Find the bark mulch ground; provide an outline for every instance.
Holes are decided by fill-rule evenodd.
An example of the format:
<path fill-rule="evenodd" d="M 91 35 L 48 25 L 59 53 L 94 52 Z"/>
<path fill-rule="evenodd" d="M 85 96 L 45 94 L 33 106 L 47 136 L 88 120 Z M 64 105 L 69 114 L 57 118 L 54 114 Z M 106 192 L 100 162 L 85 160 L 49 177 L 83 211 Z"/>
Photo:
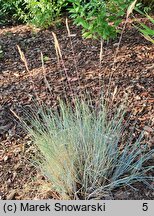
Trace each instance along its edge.
<path fill-rule="evenodd" d="M 118 39 L 104 43 L 102 56 L 101 67 L 99 62 L 100 46 L 100 41 L 84 40 L 81 37 L 81 30 L 70 24 L 71 37 L 71 43 L 65 25 L 62 26 L 58 29 L 51 29 L 42 31 L 38 29 L 35 30 L 30 27 L 23 25 L 1 28 L 0 31 L 0 180 L 0 199 L 47 199 L 57 196 L 50 189 L 50 184 L 30 162 L 31 156 L 35 151 L 30 139 L 21 128 L 11 110 L 22 116 L 23 109 L 28 107 L 34 103 L 34 99 L 36 95 L 50 106 L 56 106 L 58 97 L 63 97 L 65 93 L 70 98 L 72 93 L 69 86 L 77 94 L 84 94 L 85 88 L 89 92 L 97 99 L 99 92 L 99 76 L 103 84 L 103 89 L 108 90 L 108 100 L 112 102 L 114 108 L 124 97 L 127 103 L 127 111 L 130 115 L 131 123 L 130 128 L 136 122 L 134 134 L 137 136 L 141 131 L 144 131 L 144 139 L 140 146 L 147 151 L 154 147 L 154 108 L 154 46 L 148 42 L 128 23 L 122 39 L 116 59 L 115 54 L 118 43 Z M 140 184 L 134 186 L 139 190 L 135 191 L 131 188 L 123 188 L 104 195 L 103 199 L 153 199 L 154 195 L 153 191 Z M 63 57 L 63 61 L 58 62 L 55 50 L 55 46 L 52 31 L 57 35 Z M 24 64 L 21 60 L 17 47 L 19 45 L 27 60 L 29 71 L 27 71 Z M 41 52 L 43 53 L 44 65 L 44 70 L 42 69 L 41 56 Z M 46 81 L 51 86 L 48 90 Z M 67 85 L 67 77 L 70 83 Z M 64 70 L 63 62 L 66 65 Z M 110 78 L 112 72 L 112 80 Z M 114 99 L 113 92 L 115 93 Z M 73 51 L 71 44 L 73 45 Z"/>

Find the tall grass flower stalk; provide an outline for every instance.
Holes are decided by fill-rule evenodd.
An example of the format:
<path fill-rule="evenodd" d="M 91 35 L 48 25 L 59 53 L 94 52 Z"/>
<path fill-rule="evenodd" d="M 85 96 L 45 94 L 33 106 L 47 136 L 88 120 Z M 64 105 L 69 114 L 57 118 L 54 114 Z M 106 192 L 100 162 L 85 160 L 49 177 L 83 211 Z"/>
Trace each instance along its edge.
<path fill-rule="evenodd" d="M 142 151 L 140 144 L 142 136 L 132 143 L 131 138 L 124 143 L 122 143 L 124 126 L 124 113 L 121 109 L 117 109 L 117 112 L 112 119 L 108 119 L 107 111 L 102 101 L 99 111 L 92 107 L 91 102 L 87 102 L 76 99 L 72 108 L 72 106 L 61 101 L 59 101 L 59 108 L 56 110 L 50 110 L 42 108 L 39 115 L 32 115 L 30 119 L 30 124 L 24 123 L 25 127 L 32 138 L 39 153 L 39 157 L 36 157 L 37 164 L 44 174 L 52 184 L 52 190 L 56 191 L 61 197 L 61 199 L 90 199 L 100 197 L 107 191 L 111 191 L 122 186 L 129 186 L 136 182 L 142 182 L 149 186 L 150 186 L 150 181 L 154 179 L 146 173 L 154 168 L 151 166 L 145 166 L 145 162 L 152 158 L 154 151 L 152 150 L 146 153 Z"/>

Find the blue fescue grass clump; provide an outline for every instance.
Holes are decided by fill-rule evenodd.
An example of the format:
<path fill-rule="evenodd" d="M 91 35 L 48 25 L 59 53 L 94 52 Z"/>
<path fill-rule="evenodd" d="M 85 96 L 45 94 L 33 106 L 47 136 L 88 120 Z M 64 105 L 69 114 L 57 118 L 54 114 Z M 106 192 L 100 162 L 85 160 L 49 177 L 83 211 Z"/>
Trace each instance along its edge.
<path fill-rule="evenodd" d="M 140 144 L 142 137 L 141 135 L 134 143 L 129 140 L 122 142 L 123 131 L 125 127 L 123 124 L 124 113 L 121 109 L 117 109 L 117 113 L 110 119 L 108 119 L 108 115 L 105 107 L 102 102 L 99 109 L 92 108 L 88 102 L 76 100 L 73 107 L 60 101 L 58 110 L 56 111 L 42 109 L 39 116 L 35 115 L 30 119 L 31 123 L 29 125 L 25 125 L 34 142 L 34 143 L 39 151 L 39 159 L 37 159 L 37 163 L 44 174 L 52 184 L 52 189 L 58 193 L 61 197 L 61 199 L 91 199 L 95 197 L 100 197 L 104 192 L 113 190 L 122 186 L 129 186 L 136 182 L 142 182 L 150 186 L 150 182 L 153 178 L 146 173 L 154 168 L 151 166 L 145 166 L 145 162 L 152 158 L 154 151 L 143 153 Z"/>

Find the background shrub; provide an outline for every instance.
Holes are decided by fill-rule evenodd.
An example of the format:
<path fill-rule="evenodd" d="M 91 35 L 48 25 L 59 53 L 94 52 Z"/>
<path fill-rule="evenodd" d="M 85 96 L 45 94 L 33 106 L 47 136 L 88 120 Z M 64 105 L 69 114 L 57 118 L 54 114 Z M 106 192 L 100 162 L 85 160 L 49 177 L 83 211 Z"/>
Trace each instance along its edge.
<path fill-rule="evenodd" d="M 78 0 L 70 0 L 68 1 L 72 3 L 72 8 L 69 8 L 69 13 L 71 13 L 71 18 L 73 18 L 75 24 L 80 25 L 81 25 L 83 29 L 82 31 L 83 37 L 88 38 L 102 38 L 105 40 L 116 37 L 118 31 L 117 28 L 121 21 L 124 14 L 125 14 L 126 10 L 126 9 L 131 1 L 131 0 L 126 1 L 122 0 L 113 0 L 107 1 L 99 0 L 101 1 L 95 0 L 88 1 Z"/>
<path fill-rule="evenodd" d="M 69 5 L 69 12 L 70 12 L 75 24 L 82 26 L 83 30 L 83 36 L 87 38 L 102 38 L 106 40 L 116 37 L 117 31 L 118 33 L 117 27 L 121 21 L 121 19 L 125 13 L 128 6 L 133 0 L 72 0 L 0 0 L 0 24 L 12 23 L 21 21 L 23 22 L 30 23 L 38 27 L 46 28 L 52 25 L 56 22 L 60 21 L 61 14 L 67 10 Z M 143 0 L 138 2 L 141 8 L 144 5 L 146 11 L 152 9 L 154 6 L 154 0 Z M 141 6 L 141 2 L 143 3 Z"/>
<path fill-rule="evenodd" d="M 19 21 L 19 20 L 23 22 L 30 23 L 38 27 L 46 28 L 50 26 L 56 21 L 59 19 L 63 8 L 67 5 L 67 1 L 65 0 L 0 0 L 0 23 L 3 24 L 15 22 Z"/>
<path fill-rule="evenodd" d="M 43 0 L 39 1 L 35 0 L 25 0 L 27 6 L 25 7 L 28 9 L 28 13 L 25 17 L 25 19 L 28 23 L 29 22 L 38 27 L 46 28 L 54 24 L 52 23 L 59 20 L 57 19 L 59 19 L 63 8 L 67 5 L 67 1 L 65 0 L 52 0 L 54 1 L 48 0 Z"/>
<path fill-rule="evenodd" d="M 18 22 L 22 20 L 23 20 L 23 15 L 25 15 L 25 3 L 26 5 L 25 1 L 21 0 L 0 0 L 0 24 L 6 24 L 10 23 L 11 24 L 18 21 Z"/>

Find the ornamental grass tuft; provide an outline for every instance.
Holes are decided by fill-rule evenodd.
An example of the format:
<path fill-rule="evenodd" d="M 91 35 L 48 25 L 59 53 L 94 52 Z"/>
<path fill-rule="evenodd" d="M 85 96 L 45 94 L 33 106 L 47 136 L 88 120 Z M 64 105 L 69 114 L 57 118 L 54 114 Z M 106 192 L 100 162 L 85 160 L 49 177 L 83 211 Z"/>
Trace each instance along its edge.
<path fill-rule="evenodd" d="M 59 109 L 55 110 L 50 110 L 42 108 L 40 114 L 31 116 L 29 125 L 25 123 L 26 129 L 31 136 L 38 151 L 38 157 L 36 157 L 37 164 L 44 174 L 52 184 L 52 190 L 56 191 L 62 199 L 91 199 L 101 197 L 107 191 L 112 191 L 113 189 L 125 186 L 130 186 L 136 182 L 142 182 L 149 186 L 153 177 L 147 174 L 147 172 L 153 169 L 153 166 L 146 166 L 145 163 L 152 158 L 154 151 L 143 152 L 140 145 L 142 137 L 142 135 L 133 142 L 133 138 L 128 139 L 123 142 L 123 136 L 125 127 L 124 122 L 124 113 L 121 109 L 117 109 L 117 113 L 112 118 L 108 118 L 108 114 L 104 104 L 102 103 L 99 109 L 92 107 L 90 103 L 80 100 L 75 100 L 74 107 L 61 101 L 59 103 Z"/>

